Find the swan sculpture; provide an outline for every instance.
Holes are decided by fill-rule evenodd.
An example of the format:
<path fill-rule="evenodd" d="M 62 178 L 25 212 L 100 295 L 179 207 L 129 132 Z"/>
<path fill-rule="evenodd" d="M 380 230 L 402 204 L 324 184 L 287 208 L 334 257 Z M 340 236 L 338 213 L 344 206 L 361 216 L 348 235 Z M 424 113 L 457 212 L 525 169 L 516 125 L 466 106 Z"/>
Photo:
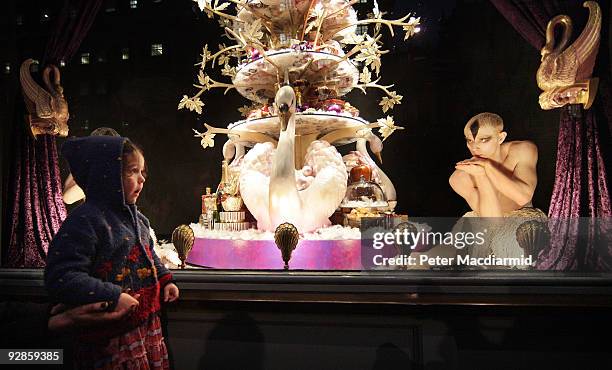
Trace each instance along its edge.
<path fill-rule="evenodd" d="M 593 102 L 596 94 L 598 82 L 598 78 L 591 78 L 599 47 L 602 18 L 601 9 L 595 1 L 586 1 L 583 6 L 589 8 L 589 18 L 584 29 L 578 38 L 570 46 L 566 46 L 571 38 L 572 28 L 572 19 L 565 15 L 559 15 L 555 17 L 548 23 L 546 33 L 546 43 L 541 52 L 541 64 L 536 74 L 537 84 L 543 92 L 539 98 L 540 107 L 546 110 L 561 107 L 567 104 L 583 104 L 584 108 L 588 110 Z M 555 48 L 555 29 L 558 24 L 563 25 L 564 31 L 560 43 Z"/>
<path fill-rule="evenodd" d="M 30 65 L 39 63 L 31 59 L 27 59 L 22 64 L 20 68 L 20 81 L 26 107 L 28 111 L 27 119 L 30 126 L 31 132 L 34 137 L 45 134 L 54 135 L 62 137 L 67 137 L 69 129 L 68 126 L 69 112 L 67 103 L 63 93 L 63 88 L 60 83 L 60 74 L 59 70 L 56 66 L 52 65 L 45 67 L 42 73 L 42 78 L 45 85 L 46 89 L 39 85 L 33 78 L 30 73 Z M 54 78 L 51 80 L 51 72 Z"/>
<path fill-rule="evenodd" d="M 325 141 L 313 141 L 307 149 L 303 168 L 295 171 L 295 124 L 296 96 L 292 87 L 286 85 L 279 89 L 275 97 L 276 110 L 279 114 L 280 133 L 276 149 L 271 142 L 257 144 L 244 156 L 240 173 L 240 190 L 244 203 L 257 221 L 258 230 L 272 231 L 279 225 L 285 222 L 291 223 L 302 233 L 313 231 L 330 224 L 329 218 L 337 208 L 345 196 L 348 176 L 342 157 L 335 148 Z"/>
<path fill-rule="evenodd" d="M 234 142 L 229 138 L 223 146 L 223 155 L 225 160 L 229 163 L 230 167 L 234 167 L 239 166 L 242 159 L 245 153 L 245 146 L 239 142 Z"/>
<path fill-rule="evenodd" d="M 380 185 L 388 202 L 395 202 L 397 199 L 395 187 L 389 178 L 370 156 L 368 152 L 366 144 L 369 144 L 370 149 L 382 165 L 382 160 L 381 153 L 383 149 L 383 144 L 381 139 L 369 130 L 356 141 L 356 151 L 353 151 L 343 157 L 346 167 L 349 172 L 355 166 L 362 162 L 368 165 L 372 170 L 372 180 Z"/>

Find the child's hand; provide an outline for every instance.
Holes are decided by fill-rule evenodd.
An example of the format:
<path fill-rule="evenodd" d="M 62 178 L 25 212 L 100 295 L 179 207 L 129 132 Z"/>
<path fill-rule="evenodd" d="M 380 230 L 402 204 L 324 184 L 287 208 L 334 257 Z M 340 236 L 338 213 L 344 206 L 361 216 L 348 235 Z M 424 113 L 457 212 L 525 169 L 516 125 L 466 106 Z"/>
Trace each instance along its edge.
<path fill-rule="evenodd" d="M 179 291 L 178 287 L 174 284 L 172 283 L 168 283 L 164 288 L 164 302 L 172 302 L 179 298 Z"/>
<path fill-rule="evenodd" d="M 137 307 L 139 303 L 137 299 L 137 296 L 136 298 L 126 293 L 121 293 L 117 304 L 115 308 L 115 311 L 121 311 L 126 309 L 131 310 L 135 309 L 135 307 Z"/>

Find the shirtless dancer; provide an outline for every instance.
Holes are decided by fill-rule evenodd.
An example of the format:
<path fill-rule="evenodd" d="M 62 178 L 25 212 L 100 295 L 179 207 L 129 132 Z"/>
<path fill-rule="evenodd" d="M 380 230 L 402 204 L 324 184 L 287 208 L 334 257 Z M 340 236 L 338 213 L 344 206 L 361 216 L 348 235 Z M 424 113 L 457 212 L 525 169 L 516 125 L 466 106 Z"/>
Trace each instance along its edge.
<path fill-rule="evenodd" d="M 508 133 L 503 131 L 503 121 L 501 117 L 492 113 L 480 113 L 469 120 L 464 129 L 467 146 L 473 158 L 456 163 L 456 169 L 449 179 L 450 184 L 454 191 L 465 199 L 473 212 L 482 217 L 501 217 L 524 207 L 531 207 L 531 201 L 537 182 L 536 166 L 538 154 L 536 145 L 528 141 L 516 141 L 503 143 Z"/>
<path fill-rule="evenodd" d="M 465 199 L 472 211 L 467 213 L 458 221 L 453 230 L 458 231 L 465 227 L 465 217 L 499 217 L 510 216 L 514 219 L 508 219 L 500 224 L 498 219 L 495 223 L 497 232 L 490 231 L 486 243 L 477 247 L 467 248 L 460 251 L 452 246 L 438 245 L 425 252 L 414 252 L 410 255 L 418 259 L 421 254 L 431 257 L 455 257 L 457 253 L 468 254 L 475 257 L 485 257 L 491 254 L 501 257 L 520 257 L 524 252 L 517 243 L 515 235 L 516 228 L 522 221 L 518 218 L 526 216 L 522 213 L 537 217 L 546 217 L 541 211 L 532 209 L 531 201 L 537 182 L 536 166 L 537 160 L 537 147 L 529 141 L 516 141 L 503 143 L 508 133 L 503 131 L 503 119 L 494 113 L 481 113 L 470 119 L 464 129 L 467 145 L 472 157 L 457 163 L 449 181 L 454 191 Z M 411 267 L 416 269 L 433 267 L 425 264 Z"/>

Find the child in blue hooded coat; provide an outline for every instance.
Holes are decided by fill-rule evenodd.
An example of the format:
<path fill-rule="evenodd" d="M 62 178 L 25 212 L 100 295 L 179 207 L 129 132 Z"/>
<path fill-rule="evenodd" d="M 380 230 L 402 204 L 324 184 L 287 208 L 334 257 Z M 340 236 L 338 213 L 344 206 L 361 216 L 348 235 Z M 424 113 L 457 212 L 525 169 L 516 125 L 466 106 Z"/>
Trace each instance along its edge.
<path fill-rule="evenodd" d="M 125 138 L 100 136 L 71 139 L 63 145 L 62 152 L 68 162 L 76 183 L 83 189 L 86 195 L 86 202 L 74 210 L 64 222 L 54 238 L 49 248 L 45 273 L 45 283 L 51 299 L 67 305 L 79 305 L 107 300 L 110 310 L 119 310 L 128 307 L 133 308 L 129 318 L 116 325 L 79 333 L 76 354 L 79 368 L 90 369 L 165 369 L 169 368 L 167 351 L 161 332 L 159 316 L 162 294 L 165 302 L 177 300 L 179 293 L 178 288 L 172 282 L 172 275 L 161 263 L 154 251 L 147 218 L 138 211 L 135 204 L 143 188 L 145 180 L 145 164 L 142 151 Z"/>

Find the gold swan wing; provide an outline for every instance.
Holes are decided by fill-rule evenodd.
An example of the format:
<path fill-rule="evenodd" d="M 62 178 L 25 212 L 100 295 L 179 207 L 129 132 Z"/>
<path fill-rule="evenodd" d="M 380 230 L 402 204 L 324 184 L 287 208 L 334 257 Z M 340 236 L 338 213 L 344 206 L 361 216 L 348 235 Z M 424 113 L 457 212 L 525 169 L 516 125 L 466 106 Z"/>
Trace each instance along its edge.
<path fill-rule="evenodd" d="M 553 109 L 569 104 L 583 104 L 586 110 L 590 107 L 595 97 L 598 79 L 591 79 L 599 47 L 602 16 L 600 6 L 595 1 L 587 1 L 582 5 L 589 9 L 589 18 L 587 24 L 579 37 L 570 46 L 564 48 L 571 36 L 572 26 L 571 19 L 564 15 L 557 16 L 550 21 L 547 27 L 547 42 L 541 52 L 542 62 L 536 76 L 538 86 L 544 91 L 539 98 L 540 106 L 544 109 Z M 562 40 L 557 47 L 553 49 L 555 41 L 554 36 L 554 28 L 560 24 L 565 27 Z"/>

